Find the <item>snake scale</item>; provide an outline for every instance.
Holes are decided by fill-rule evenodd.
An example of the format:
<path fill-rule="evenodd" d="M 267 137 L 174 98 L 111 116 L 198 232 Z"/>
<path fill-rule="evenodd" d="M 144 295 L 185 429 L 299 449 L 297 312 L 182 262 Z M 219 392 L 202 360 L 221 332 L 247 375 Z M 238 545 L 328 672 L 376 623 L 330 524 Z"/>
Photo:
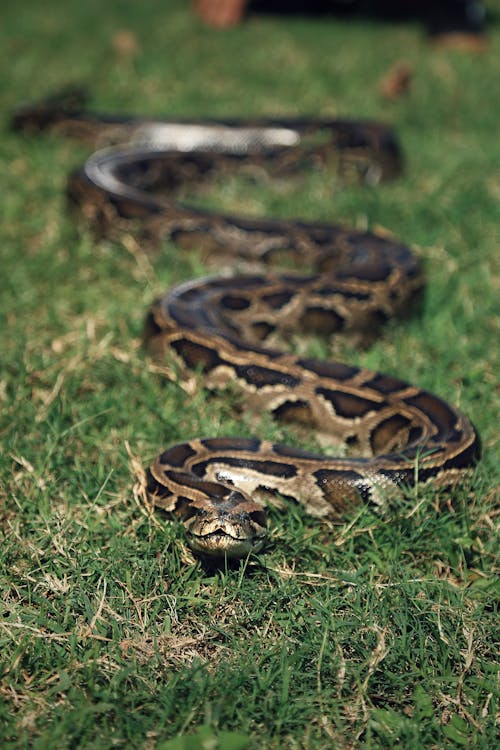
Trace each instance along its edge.
<path fill-rule="evenodd" d="M 157 361 L 174 360 L 180 377 L 187 379 L 198 373 L 206 389 L 219 390 L 237 383 L 252 411 L 268 410 L 276 417 L 309 426 L 351 449 L 349 457 L 332 457 L 252 438 L 196 439 L 165 449 L 150 465 L 148 490 L 155 505 L 172 513 L 183 522 L 191 548 L 203 556 L 241 557 L 262 547 L 265 537 L 265 500 L 271 492 L 295 499 L 316 517 L 338 517 L 361 502 L 382 507 L 400 488 L 431 482 L 439 486 L 453 486 L 480 455 L 479 437 L 468 418 L 437 396 L 390 375 L 283 351 L 274 343 L 297 332 L 323 334 L 370 332 L 390 317 L 407 312 L 422 291 L 423 277 L 418 261 L 407 247 L 391 238 L 325 224 L 233 217 L 194 208 L 177 200 L 175 196 L 184 187 L 251 165 L 285 179 L 303 168 L 318 169 L 333 162 L 341 173 L 373 183 L 399 174 L 402 158 L 393 130 L 378 123 L 342 120 L 203 121 L 159 120 L 94 114 L 85 110 L 81 92 L 66 93 L 17 109 L 13 127 L 28 133 L 44 131 L 76 137 L 99 148 L 68 181 L 68 195 L 99 234 L 135 233 L 142 242 L 158 242 L 168 237 L 183 248 L 197 247 L 213 259 L 231 252 L 250 264 L 274 265 L 286 259 L 299 268 L 314 266 L 315 272 L 270 271 L 204 278 L 181 284 L 154 303 L 147 316 L 144 339 Z"/>

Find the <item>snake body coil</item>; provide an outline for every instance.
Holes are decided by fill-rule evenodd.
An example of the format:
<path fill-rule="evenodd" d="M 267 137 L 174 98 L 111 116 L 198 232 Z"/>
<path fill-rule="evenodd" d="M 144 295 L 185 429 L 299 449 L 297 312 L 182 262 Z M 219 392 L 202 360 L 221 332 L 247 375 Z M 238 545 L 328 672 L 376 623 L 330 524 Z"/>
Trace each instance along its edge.
<path fill-rule="evenodd" d="M 251 163 L 283 177 L 305 166 L 319 168 L 334 157 L 339 171 L 373 182 L 398 174 L 402 163 L 393 131 L 379 124 L 347 121 L 176 122 L 100 116 L 85 112 L 81 100 L 65 96 L 18 110 L 14 126 L 27 131 L 49 130 L 82 138 L 94 145 L 125 140 L 126 144 L 95 152 L 69 182 L 68 192 L 97 230 L 109 234 L 132 231 L 153 242 L 169 236 L 181 246 L 196 246 L 212 256 L 232 252 L 248 262 L 269 264 L 288 258 L 298 265 L 315 265 L 317 273 L 272 273 L 201 279 L 180 285 L 154 304 L 147 317 L 146 342 L 157 360 L 174 359 L 183 378 L 199 372 L 207 388 L 218 390 L 237 382 L 253 410 L 267 409 L 276 417 L 308 425 L 354 450 L 355 457 L 330 457 L 250 438 L 197 439 L 169 448 L 156 458 L 149 469 L 149 491 L 156 505 L 170 511 L 183 521 L 191 548 L 205 555 L 238 557 L 262 546 L 266 527 L 262 501 L 270 491 L 294 498 L 316 517 L 338 516 L 362 501 L 380 507 L 398 488 L 431 481 L 438 485 L 454 485 L 479 456 L 479 439 L 469 419 L 435 395 L 390 376 L 337 363 L 316 360 L 274 349 L 273 340 L 300 331 L 308 333 L 369 332 L 382 321 L 406 311 L 422 289 L 423 280 L 418 262 L 407 247 L 387 238 L 328 225 L 231 217 L 191 208 L 172 199 L 175 189 L 211 176 L 217 170 L 229 171 Z"/>

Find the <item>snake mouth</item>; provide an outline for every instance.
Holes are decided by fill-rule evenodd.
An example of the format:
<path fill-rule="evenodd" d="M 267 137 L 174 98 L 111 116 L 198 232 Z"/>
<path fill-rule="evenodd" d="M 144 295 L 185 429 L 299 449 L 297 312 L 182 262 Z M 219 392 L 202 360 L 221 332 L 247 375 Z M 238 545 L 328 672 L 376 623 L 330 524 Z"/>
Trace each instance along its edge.
<path fill-rule="evenodd" d="M 219 529 L 203 535 L 198 535 L 188 531 L 187 537 L 187 541 L 192 551 L 198 555 L 215 558 L 239 559 L 260 551 L 264 543 L 264 538 L 261 536 L 238 538 L 233 536 Z"/>

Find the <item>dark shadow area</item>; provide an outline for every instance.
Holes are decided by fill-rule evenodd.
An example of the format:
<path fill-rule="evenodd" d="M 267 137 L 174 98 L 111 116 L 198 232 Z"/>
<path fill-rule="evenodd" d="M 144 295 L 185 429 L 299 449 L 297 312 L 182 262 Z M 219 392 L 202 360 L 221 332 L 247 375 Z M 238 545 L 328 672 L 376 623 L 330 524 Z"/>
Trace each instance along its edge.
<path fill-rule="evenodd" d="M 442 0 L 436 3 L 429 0 L 409 0 L 397 2 L 396 0 L 249 0 L 247 9 L 249 14 L 257 14 L 315 16 L 329 17 L 346 20 L 367 18 L 374 20 L 397 22 L 421 22 L 430 36 L 442 34 L 483 34 L 487 20 L 489 25 L 493 20 L 490 12 L 486 13 L 485 5 L 477 0 Z"/>

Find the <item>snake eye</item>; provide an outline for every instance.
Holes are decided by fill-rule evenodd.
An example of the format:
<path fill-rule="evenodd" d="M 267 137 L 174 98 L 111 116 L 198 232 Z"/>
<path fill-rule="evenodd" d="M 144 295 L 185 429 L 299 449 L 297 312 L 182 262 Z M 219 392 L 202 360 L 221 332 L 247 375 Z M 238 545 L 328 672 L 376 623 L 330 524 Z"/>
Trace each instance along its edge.
<path fill-rule="evenodd" d="M 185 497 L 179 496 L 176 505 L 175 510 L 179 517 L 184 521 L 188 520 L 199 513 L 198 509 L 194 507 L 191 500 Z"/>
<path fill-rule="evenodd" d="M 249 516 L 252 522 L 261 527 L 264 528 L 266 527 L 266 513 L 262 510 L 256 510 L 249 513 Z"/>

